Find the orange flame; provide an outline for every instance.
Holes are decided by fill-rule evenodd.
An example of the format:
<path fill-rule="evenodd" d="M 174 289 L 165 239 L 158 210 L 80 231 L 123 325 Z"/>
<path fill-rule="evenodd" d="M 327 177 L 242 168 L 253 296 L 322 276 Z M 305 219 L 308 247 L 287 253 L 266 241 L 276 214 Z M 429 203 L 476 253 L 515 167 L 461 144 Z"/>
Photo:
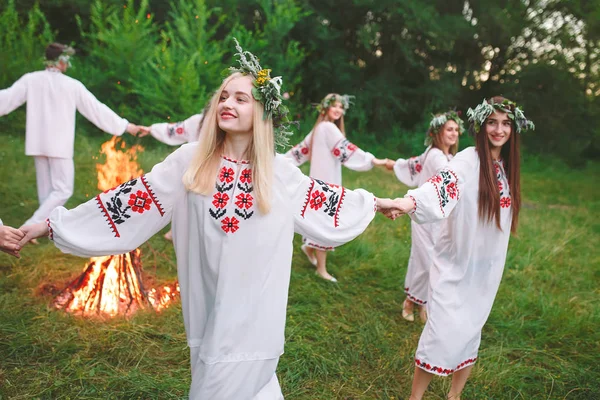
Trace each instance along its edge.
<path fill-rule="evenodd" d="M 84 272 L 56 297 L 54 304 L 57 308 L 62 308 L 69 312 L 90 316 L 99 314 L 112 317 L 121 314 L 130 314 L 141 308 L 151 307 L 157 311 L 167 308 L 179 295 L 179 283 L 169 284 L 157 289 L 153 288 L 147 292 L 143 289 L 142 278 L 142 266 L 140 260 L 140 250 L 137 249 L 129 253 L 115 256 L 93 257 L 85 267 Z M 101 151 L 106 157 L 106 163 L 96 165 L 98 177 L 98 188 L 103 191 L 113 188 L 143 174 L 142 170 L 137 163 L 137 152 L 143 150 L 142 146 L 136 145 L 124 151 L 126 144 L 116 137 L 102 144 Z M 122 150 L 117 149 L 118 144 Z"/>

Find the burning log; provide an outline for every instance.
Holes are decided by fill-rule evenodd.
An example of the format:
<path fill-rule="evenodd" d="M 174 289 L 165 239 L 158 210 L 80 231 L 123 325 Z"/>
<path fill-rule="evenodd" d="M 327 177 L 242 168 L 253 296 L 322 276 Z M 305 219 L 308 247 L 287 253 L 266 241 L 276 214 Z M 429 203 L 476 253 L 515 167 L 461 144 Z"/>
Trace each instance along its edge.
<path fill-rule="evenodd" d="M 80 313 L 85 316 L 100 315 L 112 317 L 118 315 L 130 315 L 139 309 L 150 308 L 159 311 L 169 306 L 179 295 L 179 287 L 177 283 L 166 285 L 158 289 L 154 288 L 148 291 L 144 290 L 142 265 L 140 259 L 140 249 L 128 253 L 114 256 L 93 257 L 84 269 L 84 272 L 57 295 L 53 303 L 55 307 L 73 313 Z M 103 144 L 101 152 L 106 155 L 106 164 L 96 164 L 99 182 L 98 188 L 104 191 L 143 174 L 136 160 L 136 154 L 138 150 L 142 150 L 142 146 L 135 146 L 126 151 L 120 151 L 116 149 L 119 139 L 113 136 L 113 139 Z M 125 148 L 125 143 L 121 141 L 121 148 Z"/>

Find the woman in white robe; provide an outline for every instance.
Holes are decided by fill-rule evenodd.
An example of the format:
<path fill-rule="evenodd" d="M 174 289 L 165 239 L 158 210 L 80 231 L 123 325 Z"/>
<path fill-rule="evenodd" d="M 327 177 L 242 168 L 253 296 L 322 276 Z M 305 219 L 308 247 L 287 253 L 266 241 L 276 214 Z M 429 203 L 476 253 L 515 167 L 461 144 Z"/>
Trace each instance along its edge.
<path fill-rule="evenodd" d="M 57 207 L 48 220 L 48 230 L 38 224 L 23 228 L 29 237 L 47 234 L 62 251 L 86 257 L 127 252 L 139 246 L 172 220 L 184 321 L 191 358 L 192 381 L 190 400 L 271 400 L 283 398 L 275 373 L 279 357 L 283 354 L 285 322 L 294 232 L 313 237 L 330 246 L 338 246 L 356 237 L 368 226 L 378 205 L 390 204 L 391 200 L 382 200 L 363 190 L 351 191 L 307 177 L 282 155 L 275 155 L 275 140 L 282 139 L 286 126 L 273 126 L 273 120 L 282 121 L 276 108 L 268 114 L 263 111 L 281 97 L 270 84 L 282 85 L 256 64 L 249 62 L 238 45 L 241 68 L 227 78 L 213 97 L 199 143 L 185 144 L 145 175 L 98 195 L 95 199 L 72 210 Z M 269 90 L 269 94 L 256 101 L 253 88 Z"/>
<path fill-rule="evenodd" d="M 430 123 L 425 144 L 429 146 L 420 156 L 388 162 L 388 166 L 392 167 L 398 180 L 410 187 L 419 187 L 440 170 L 447 165 L 457 151 L 459 135 L 463 133 L 463 122 L 454 110 L 434 116 Z M 411 221 L 411 250 L 404 285 L 404 290 L 406 297 L 403 303 L 402 317 L 410 322 L 414 321 L 414 306 L 417 306 L 422 322 L 426 321 L 426 309 L 429 281 L 429 274 L 434 246 L 440 227 L 440 223 L 433 223 L 421 225 Z"/>
<path fill-rule="evenodd" d="M 286 157 L 290 158 L 298 167 L 310 159 L 310 174 L 312 178 L 338 185 L 342 185 L 342 165 L 350 169 L 358 171 L 368 171 L 375 165 L 384 166 L 388 160 L 382 160 L 375 158 L 372 154 L 362 150 L 345 138 L 344 115 L 350 104 L 350 95 L 328 94 L 318 106 L 319 116 L 311 132 L 298 144 L 286 153 Z M 337 282 L 336 278 L 328 273 L 326 263 L 328 251 L 333 251 L 334 247 L 320 241 L 316 238 L 304 235 L 301 250 L 306 254 L 310 262 L 315 265 L 317 274 L 328 281 Z"/>
<path fill-rule="evenodd" d="M 448 165 L 419 188 L 408 192 L 404 198 L 395 201 L 397 207 L 419 224 L 443 220 L 435 247 L 430 274 L 430 289 L 427 309 L 428 319 L 420 338 L 415 358 L 415 372 L 410 400 L 421 400 L 434 374 L 442 376 L 453 374 L 448 399 L 458 400 L 478 355 L 482 329 L 490 313 L 501 279 L 505 263 L 510 233 L 516 231 L 520 206 L 519 153 L 519 139 L 517 134 L 534 126 L 515 104 L 501 97 L 494 97 L 468 112 L 471 130 L 476 136 L 476 147 L 470 147 L 458 153 Z M 391 216 L 397 216 L 393 210 Z"/>

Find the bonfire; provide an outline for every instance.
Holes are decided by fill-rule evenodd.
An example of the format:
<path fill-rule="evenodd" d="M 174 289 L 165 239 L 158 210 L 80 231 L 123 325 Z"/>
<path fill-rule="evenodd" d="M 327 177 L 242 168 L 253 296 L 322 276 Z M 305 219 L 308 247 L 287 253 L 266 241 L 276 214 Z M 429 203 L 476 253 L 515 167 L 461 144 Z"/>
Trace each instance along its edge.
<path fill-rule="evenodd" d="M 83 273 L 58 294 L 53 303 L 56 308 L 86 316 L 99 315 L 112 317 L 118 315 L 130 315 L 140 309 L 149 308 L 159 311 L 169 306 L 179 295 L 179 285 L 175 283 L 145 291 L 142 267 L 139 248 L 125 254 L 91 258 L 84 268 Z M 110 189 L 139 176 L 143 173 L 137 162 L 137 153 L 144 149 L 137 145 L 125 150 L 125 143 L 116 137 L 102 145 L 101 151 L 106 157 L 106 163 L 96 165 L 98 180 L 98 189 L 104 191 Z"/>

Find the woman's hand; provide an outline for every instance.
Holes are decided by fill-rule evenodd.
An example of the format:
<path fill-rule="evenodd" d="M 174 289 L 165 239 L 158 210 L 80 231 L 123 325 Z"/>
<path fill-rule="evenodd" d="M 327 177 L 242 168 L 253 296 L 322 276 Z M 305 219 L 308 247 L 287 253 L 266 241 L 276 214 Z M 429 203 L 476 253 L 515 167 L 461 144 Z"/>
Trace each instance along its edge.
<path fill-rule="evenodd" d="M 382 213 L 388 218 L 394 220 L 398 217 L 411 212 L 415 209 L 415 203 L 412 197 L 407 198 L 387 199 L 377 199 L 377 211 Z"/>
<path fill-rule="evenodd" d="M 18 241 L 22 240 L 25 235 L 21 230 L 17 229 L 7 226 L 0 225 L 0 250 L 15 257 L 19 258 L 20 256 L 19 252 L 21 248 Z"/>
<path fill-rule="evenodd" d="M 18 246 L 21 248 L 25 246 L 29 242 L 34 239 L 41 237 L 48 236 L 48 227 L 45 221 L 38 223 L 24 226 L 19 229 L 25 236 L 19 241 Z"/>
<path fill-rule="evenodd" d="M 372 160 L 372 164 L 375 166 L 385 166 L 389 160 L 387 158 L 385 159 L 379 159 L 375 158 Z"/>
<path fill-rule="evenodd" d="M 391 170 L 393 170 L 394 167 L 396 162 L 394 160 L 386 159 L 386 163 L 385 165 L 386 169 Z"/>

